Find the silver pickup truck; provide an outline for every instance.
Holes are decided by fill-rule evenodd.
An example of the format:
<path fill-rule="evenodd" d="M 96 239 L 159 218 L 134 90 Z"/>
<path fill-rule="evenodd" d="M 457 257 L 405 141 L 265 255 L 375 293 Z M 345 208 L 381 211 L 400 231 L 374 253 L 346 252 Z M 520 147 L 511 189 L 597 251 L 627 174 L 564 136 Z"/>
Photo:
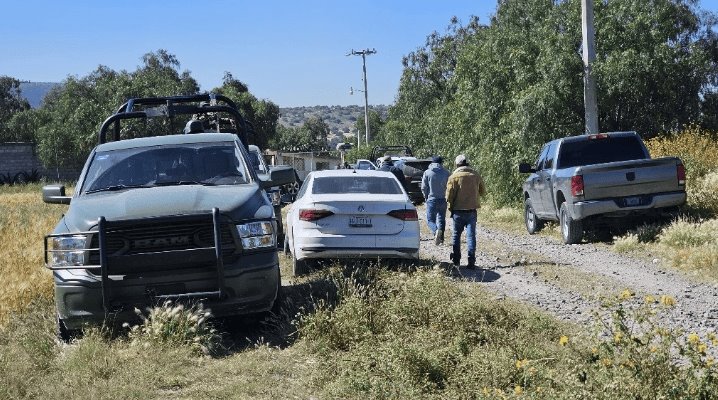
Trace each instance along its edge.
<path fill-rule="evenodd" d="M 530 173 L 523 186 L 525 225 L 530 234 L 539 231 L 547 220 L 559 221 L 563 240 L 567 244 L 574 244 L 583 240 L 584 228 L 605 225 L 615 225 L 627 217 L 653 214 L 684 204 L 686 200 L 685 181 L 685 169 L 681 159 L 674 157 L 651 159 L 648 151 L 641 139 L 635 132 L 615 132 L 592 135 L 582 135 L 553 140 L 545 144 L 535 164 L 521 163 L 518 170 L 522 173 Z"/>

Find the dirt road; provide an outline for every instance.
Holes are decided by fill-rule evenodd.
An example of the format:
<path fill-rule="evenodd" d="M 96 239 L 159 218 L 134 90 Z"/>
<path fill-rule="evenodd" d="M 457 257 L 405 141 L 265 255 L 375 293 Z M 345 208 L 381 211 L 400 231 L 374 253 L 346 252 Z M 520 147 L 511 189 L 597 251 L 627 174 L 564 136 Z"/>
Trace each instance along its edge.
<path fill-rule="evenodd" d="M 476 282 L 497 293 L 499 297 L 511 297 L 533 305 L 549 312 L 561 319 L 581 324 L 590 322 L 602 298 L 620 295 L 626 288 L 636 295 L 629 302 L 635 305 L 645 302 L 645 296 L 652 295 L 658 300 L 662 296 L 672 296 L 677 304 L 661 317 L 661 322 L 669 326 L 704 335 L 709 332 L 715 332 L 718 325 L 718 285 L 704 282 L 663 265 L 663 261 L 649 256 L 648 261 L 612 252 L 610 245 L 586 243 L 575 245 L 566 245 L 550 235 L 529 235 L 525 232 L 516 234 L 484 227 L 479 221 L 477 248 L 477 262 L 479 269 L 473 270 L 466 269 L 466 248 L 464 240 L 462 266 L 458 271 L 467 280 Z M 448 262 L 451 249 L 450 226 L 444 246 L 436 246 L 430 238 L 424 234 L 421 241 L 421 258 Z"/>

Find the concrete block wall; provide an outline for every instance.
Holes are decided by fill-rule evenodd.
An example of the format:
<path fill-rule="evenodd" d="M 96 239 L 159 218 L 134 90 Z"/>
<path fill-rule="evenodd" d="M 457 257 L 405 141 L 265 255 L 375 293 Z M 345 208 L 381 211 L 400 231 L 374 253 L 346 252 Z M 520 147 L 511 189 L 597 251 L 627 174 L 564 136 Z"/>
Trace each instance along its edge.
<path fill-rule="evenodd" d="M 33 143 L 22 142 L 20 143 L 0 143 L 0 174 L 5 175 L 9 174 L 12 176 L 20 172 L 30 173 L 35 170 L 48 181 L 76 181 L 79 176 L 80 168 L 59 168 L 50 167 L 46 168 L 42 163 L 36 153 L 36 145 Z"/>

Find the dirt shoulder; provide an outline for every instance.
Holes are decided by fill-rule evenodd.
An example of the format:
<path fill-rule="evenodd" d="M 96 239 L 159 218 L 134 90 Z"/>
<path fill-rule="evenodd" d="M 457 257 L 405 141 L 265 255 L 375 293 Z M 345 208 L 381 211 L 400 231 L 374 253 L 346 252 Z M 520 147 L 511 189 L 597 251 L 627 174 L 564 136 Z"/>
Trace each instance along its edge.
<path fill-rule="evenodd" d="M 660 259 L 647 261 L 614 252 L 605 246 L 586 243 L 575 245 L 566 245 L 552 237 L 522 233 L 513 233 L 483 226 L 479 223 L 477 234 L 477 270 L 466 270 L 466 252 L 465 237 L 462 241 L 462 266 L 459 270 L 466 281 L 480 284 L 502 297 L 510 297 L 546 310 L 562 320 L 583 324 L 590 321 L 602 298 L 618 296 L 625 288 L 635 293 L 633 304 L 644 302 L 644 296 L 672 296 L 676 301 L 676 305 L 663 315 L 661 322 L 669 326 L 703 334 L 715 331 L 718 326 L 718 285 L 698 281 L 664 265 Z M 446 243 L 437 247 L 426 233 L 422 234 L 421 258 L 439 261 L 448 261 L 451 250 L 451 231 L 449 222 Z"/>

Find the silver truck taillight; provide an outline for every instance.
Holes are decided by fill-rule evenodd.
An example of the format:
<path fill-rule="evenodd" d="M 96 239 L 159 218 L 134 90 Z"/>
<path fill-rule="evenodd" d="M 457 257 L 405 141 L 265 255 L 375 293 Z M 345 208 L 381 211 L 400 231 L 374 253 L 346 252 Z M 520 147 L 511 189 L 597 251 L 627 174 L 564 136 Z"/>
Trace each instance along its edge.
<path fill-rule="evenodd" d="M 685 168 L 683 164 L 678 164 L 677 167 L 677 174 L 678 184 L 681 185 L 685 185 L 686 181 L 686 173 Z"/>
<path fill-rule="evenodd" d="M 584 194 L 584 183 L 582 175 L 576 175 L 571 177 L 571 192 L 573 196 L 583 196 Z"/>

